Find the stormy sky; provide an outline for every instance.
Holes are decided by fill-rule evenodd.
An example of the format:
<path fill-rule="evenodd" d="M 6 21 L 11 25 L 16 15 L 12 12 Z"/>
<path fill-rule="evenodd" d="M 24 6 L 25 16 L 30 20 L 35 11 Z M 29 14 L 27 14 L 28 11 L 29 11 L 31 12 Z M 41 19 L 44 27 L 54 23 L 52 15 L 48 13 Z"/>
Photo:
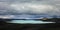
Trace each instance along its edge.
<path fill-rule="evenodd" d="M 48 17 L 46 16 L 54 16 L 55 15 L 60 16 L 60 0 L 0 0 L 0 17 L 3 17 L 4 15 L 4 18 L 11 17 L 15 17 L 24 18 L 28 17 L 26 18 L 30 17 L 29 18 L 32 17 L 30 18 L 34 17 L 38 17 L 39 19 L 39 16 L 42 16 L 40 15 Z M 11 16 L 10 17 L 10 15 L 11 15 Z M 20 15 L 20 16 L 19 17 L 19 15 Z M 30 15 L 31 15 L 32 16 L 30 16 Z"/>

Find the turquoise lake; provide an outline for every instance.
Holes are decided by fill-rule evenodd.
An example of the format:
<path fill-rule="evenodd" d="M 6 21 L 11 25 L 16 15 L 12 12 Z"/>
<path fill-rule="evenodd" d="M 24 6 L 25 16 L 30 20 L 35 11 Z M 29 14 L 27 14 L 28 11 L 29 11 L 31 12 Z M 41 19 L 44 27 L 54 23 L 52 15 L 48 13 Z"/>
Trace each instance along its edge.
<path fill-rule="evenodd" d="M 13 23 L 24 24 L 41 24 L 52 23 L 56 23 L 54 22 L 46 22 L 42 21 L 30 20 L 11 20 L 13 21 L 8 21 L 9 23 Z"/>

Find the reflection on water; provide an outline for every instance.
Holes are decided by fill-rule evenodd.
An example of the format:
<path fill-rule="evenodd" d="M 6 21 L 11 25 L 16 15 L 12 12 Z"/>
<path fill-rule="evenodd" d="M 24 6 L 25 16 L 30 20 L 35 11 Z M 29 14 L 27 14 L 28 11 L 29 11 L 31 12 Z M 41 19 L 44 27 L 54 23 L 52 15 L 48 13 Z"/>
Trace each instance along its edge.
<path fill-rule="evenodd" d="M 9 21 L 9 23 L 17 23 L 24 24 L 28 23 L 33 24 L 40 24 L 51 23 L 56 23 L 54 22 L 45 22 L 41 21 L 31 20 L 11 20 L 13 21 Z"/>

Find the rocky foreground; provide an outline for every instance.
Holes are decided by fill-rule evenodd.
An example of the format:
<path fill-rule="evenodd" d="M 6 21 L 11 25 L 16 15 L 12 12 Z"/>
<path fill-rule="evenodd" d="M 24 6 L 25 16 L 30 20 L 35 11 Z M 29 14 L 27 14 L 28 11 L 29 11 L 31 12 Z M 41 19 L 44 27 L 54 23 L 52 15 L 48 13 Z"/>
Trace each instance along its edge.
<path fill-rule="evenodd" d="M 18 24 L 10 23 L 2 22 L 1 20 L 0 25 L 0 30 L 60 30 L 60 24 L 59 23 L 55 24 L 57 23 L 53 24 Z"/>

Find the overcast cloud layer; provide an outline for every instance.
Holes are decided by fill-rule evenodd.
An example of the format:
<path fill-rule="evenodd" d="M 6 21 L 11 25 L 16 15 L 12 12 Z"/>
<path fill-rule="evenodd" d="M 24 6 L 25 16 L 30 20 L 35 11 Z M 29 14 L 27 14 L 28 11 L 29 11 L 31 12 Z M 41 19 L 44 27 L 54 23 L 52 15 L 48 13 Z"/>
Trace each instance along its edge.
<path fill-rule="evenodd" d="M 51 16 L 56 15 L 60 16 L 60 0 L 0 0 L 0 15 L 21 15 L 25 16 L 26 14 L 29 15 L 33 14 L 38 15 L 42 15 L 40 14 L 45 15 L 50 15 L 48 16 L 53 15 Z"/>

